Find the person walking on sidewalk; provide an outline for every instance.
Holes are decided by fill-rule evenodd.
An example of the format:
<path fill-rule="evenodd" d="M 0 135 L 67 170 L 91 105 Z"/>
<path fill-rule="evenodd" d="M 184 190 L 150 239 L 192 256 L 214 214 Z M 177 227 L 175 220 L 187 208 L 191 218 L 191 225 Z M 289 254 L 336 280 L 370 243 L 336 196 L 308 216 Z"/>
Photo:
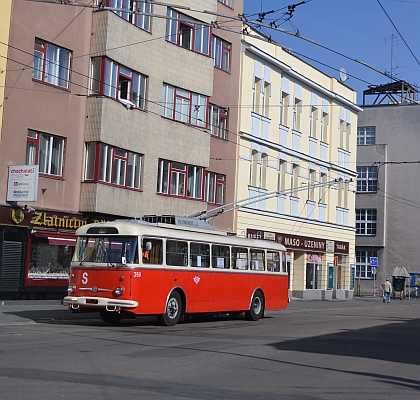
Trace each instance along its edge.
<path fill-rule="evenodd" d="M 386 280 L 383 284 L 383 302 L 384 304 L 386 300 L 388 304 L 390 302 L 392 290 L 392 286 L 389 280 L 389 278 L 386 278 Z"/>

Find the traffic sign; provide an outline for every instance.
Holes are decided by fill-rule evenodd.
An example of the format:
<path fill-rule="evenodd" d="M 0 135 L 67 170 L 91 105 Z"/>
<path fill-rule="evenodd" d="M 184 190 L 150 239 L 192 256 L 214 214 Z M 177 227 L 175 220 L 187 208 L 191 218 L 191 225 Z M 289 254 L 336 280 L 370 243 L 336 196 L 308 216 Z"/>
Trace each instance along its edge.
<path fill-rule="evenodd" d="M 379 266 L 378 265 L 378 257 L 370 257 L 370 266 L 375 267 Z"/>

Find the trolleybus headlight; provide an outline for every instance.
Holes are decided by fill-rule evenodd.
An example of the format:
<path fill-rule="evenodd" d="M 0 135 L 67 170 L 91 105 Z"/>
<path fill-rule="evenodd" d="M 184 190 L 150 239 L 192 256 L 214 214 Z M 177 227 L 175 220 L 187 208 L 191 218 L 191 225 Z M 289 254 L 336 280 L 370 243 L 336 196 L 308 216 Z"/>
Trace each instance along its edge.
<path fill-rule="evenodd" d="M 69 294 L 74 292 L 76 290 L 76 286 L 74 284 L 70 284 L 67 289 L 67 291 Z"/>
<path fill-rule="evenodd" d="M 119 296 L 122 295 L 122 294 L 124 290 L 124 288 L 120 286 L 118 286 L 114 291 L 115 295 Z"/>

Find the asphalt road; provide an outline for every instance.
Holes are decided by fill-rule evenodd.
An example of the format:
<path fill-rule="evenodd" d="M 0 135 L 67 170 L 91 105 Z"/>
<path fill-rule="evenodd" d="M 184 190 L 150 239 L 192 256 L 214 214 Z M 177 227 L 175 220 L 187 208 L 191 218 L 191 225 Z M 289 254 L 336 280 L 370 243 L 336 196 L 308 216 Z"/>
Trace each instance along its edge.
<path fill-rule="evenodd" d="M 154 318 L 142 318 L 123 321 L 116 327 L 106 326 L 96 314 L 73 314 L 55 301 L 0 301 L 0 400 L 75 399 L 79 400 L 152 399 L 275 399 L 298 400 L 339 399 L 420 399 L 420 300 L 397 300 L 385 305 L 379 298 L 338 301 L 292 301 L 287 310 L 266 313 L 266 317 L 255 323 L 239 318 L 233 321 L 223 317 L 217 317 L 210 322 L 188 320 L 173 327 L 158 327 Z"/>

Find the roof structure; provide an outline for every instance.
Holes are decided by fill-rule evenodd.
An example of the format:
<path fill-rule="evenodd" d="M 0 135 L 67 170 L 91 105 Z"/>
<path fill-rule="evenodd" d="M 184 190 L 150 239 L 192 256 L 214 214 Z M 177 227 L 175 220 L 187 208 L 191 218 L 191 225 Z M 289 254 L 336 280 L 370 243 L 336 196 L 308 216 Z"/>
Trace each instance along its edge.
<path fill-rule="evenodd" d="M 367 95 L 376 95 L 376 97 L 372 104 L 368 105 L 377 105 L 382 104 L 384 101 L 389 100 L 384 104 L 395 104 L 418 103 L 417 98 L 417 92 L 416 88 L 403 80 L 399 80 L 391 83 L 380 85 L 371 85 L 368 90 L 363 91 L 363 105 L 367 105 L 365 100 Z"/>
<path fill-rule="evenodd" d="M 393 277 L 401 277 L 410 278 L 410 275 L 407 270 L 406 267 L 399 267 L 395 266 L 391 271 L 390 275 Z"/>

